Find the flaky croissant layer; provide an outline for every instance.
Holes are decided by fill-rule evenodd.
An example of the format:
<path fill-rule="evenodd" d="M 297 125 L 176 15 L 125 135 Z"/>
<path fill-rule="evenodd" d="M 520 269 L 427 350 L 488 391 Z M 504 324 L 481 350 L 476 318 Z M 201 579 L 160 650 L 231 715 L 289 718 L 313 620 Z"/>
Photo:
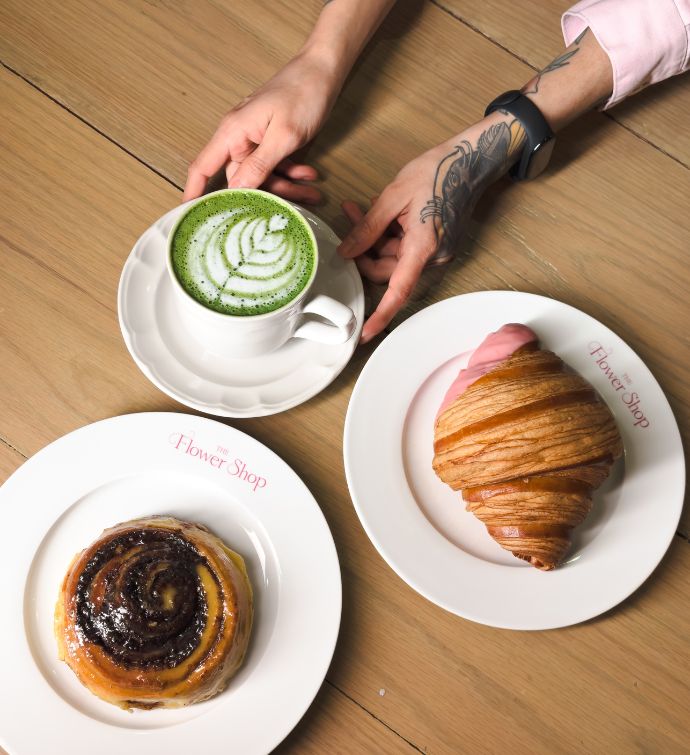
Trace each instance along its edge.
<path fill-rule="evenodd" d="M 441 412 L 436 422 L 433 467 L 438 476 L 455 490 L 461 490 L 468 509 L 485 524 L 489 533 L 502 547 L 539 568 L 549 570 L 557 565 L 569 548 L 571 530 L 583 521 L 591 507 L 593 491 L 606 477 L 614 460 L 622 454 L 622 441 L 612 414 L 588 382 L 568 368 L 555 353 L 537 348 L 536 341 L 521 348 L 473 383 Z"/>

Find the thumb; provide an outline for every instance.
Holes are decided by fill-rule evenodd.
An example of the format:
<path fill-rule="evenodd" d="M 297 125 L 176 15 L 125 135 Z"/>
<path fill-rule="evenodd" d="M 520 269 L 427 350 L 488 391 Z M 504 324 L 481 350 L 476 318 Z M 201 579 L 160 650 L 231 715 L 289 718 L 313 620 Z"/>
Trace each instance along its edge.
<path fill-rule="evenodd" d="M 273 171 L 277 164 L 293 151 L 291 143 L 286 139 L 279 138 L 280 130 L 270 124 L 265 133 L 264 138 L 254 151 L 243 160 L 228 183 L 228 188 L 257 188 L 266 181 Z"/>

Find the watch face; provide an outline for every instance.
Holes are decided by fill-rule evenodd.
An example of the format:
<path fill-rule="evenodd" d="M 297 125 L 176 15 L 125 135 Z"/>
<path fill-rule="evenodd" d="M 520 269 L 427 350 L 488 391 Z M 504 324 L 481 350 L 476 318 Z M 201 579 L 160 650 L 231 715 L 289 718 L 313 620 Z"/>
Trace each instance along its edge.
<path fill-rule="evenodd" d="M 556 142 L 555 138 L 549 138 L 534 147 L 529 160 L 524 178 L 529 179 L 533 178 L 540 174 L 547 166 L 551 157 Z"/>

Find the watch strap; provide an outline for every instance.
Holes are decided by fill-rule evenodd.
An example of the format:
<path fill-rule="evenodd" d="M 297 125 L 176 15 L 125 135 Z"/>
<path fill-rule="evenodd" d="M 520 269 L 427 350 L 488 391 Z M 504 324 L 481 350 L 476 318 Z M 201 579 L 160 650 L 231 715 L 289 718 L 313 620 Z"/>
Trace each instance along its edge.
<path fill-rule="evenodd" d="M 545 118 L 534 102 L 518 90 L 512 90 L 500 95 L 489 104 L 485 111 L 485 116 L 499 110 L 503 110 L 511 114 L 521 123 L 526 135 L 526 142 L 520 158 L 513 166 L 510 171 L 511 176 L 517 179 L 525 179 L 530 175 L 529 167 L 533 154 L 542 144 L 553 139 L 554 134 Z"/>

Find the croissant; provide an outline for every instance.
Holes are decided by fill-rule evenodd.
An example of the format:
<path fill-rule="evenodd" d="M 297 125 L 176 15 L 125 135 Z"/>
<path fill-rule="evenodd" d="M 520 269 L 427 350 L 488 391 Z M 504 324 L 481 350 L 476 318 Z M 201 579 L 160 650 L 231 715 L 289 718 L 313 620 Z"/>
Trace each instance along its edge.
<path fill-rule="evenodd" d="M 252 623 L 252 592 L 243 559 L 203 526 L 161 516 L 125 522 L 104 531 L 100 537 L 73 560 L 63 581 L 55 613 L 55 628 L 60 656 L 91 692 L 108 702 L 124 708 L 176 707 L 205 700 L 221 691 L 241 665 L 246 651 Z"/>
<path fill-rule="evenodd" d="M 567 367 L 555 353 L 539 348 L 536 335 L 524 325 L 509 324 L 493 334 L 477 350 L 445 397 L 435 424 L 433 469 L 443 482 L 462 493 L 467 509 L 480 519 L 500 546 L 539 569 L 552 570 L 562 559 L 570 546 L 572 529 L 581 523 L 591 509 L 593 491 L 605 480 L 614 461 L 622 455 L 622 440 L 611 412 L 588 382 Z"/>

